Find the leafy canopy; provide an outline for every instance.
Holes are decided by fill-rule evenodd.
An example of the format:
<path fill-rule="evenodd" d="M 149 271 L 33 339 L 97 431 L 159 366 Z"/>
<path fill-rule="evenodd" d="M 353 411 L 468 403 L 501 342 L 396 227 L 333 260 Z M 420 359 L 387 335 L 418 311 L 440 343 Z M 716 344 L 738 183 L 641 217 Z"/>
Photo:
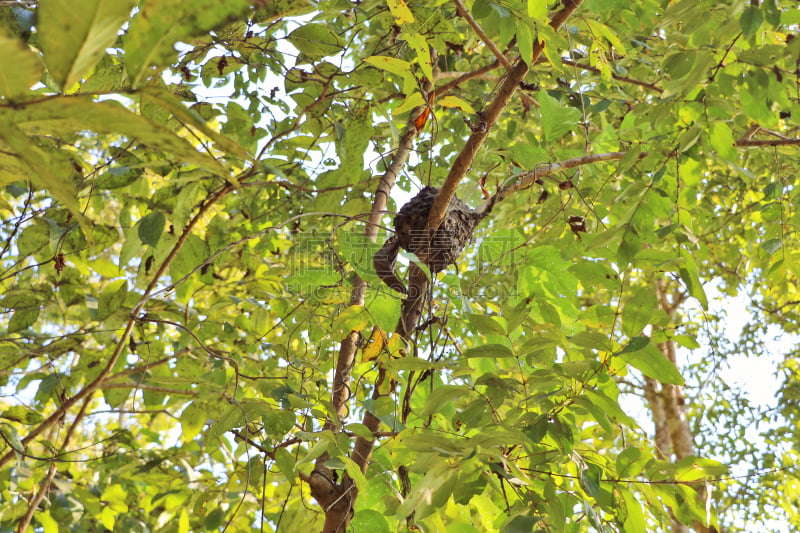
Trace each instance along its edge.
<path fill-rule="evenodd" d="M 787 495 L 796 484 L 798 367 L 792 359 L 785 364 L 784 429 L 769 436 L 776 450 L 753 460 L 732 444 L 723 455 L 712 444 L 729 436 L 708 427 L 695 454 L 680 459 L 655 448 L 621 397 L 640 394 L 646 378 L 670 385 L 699 382 L 664 357 L 660 348 L 671 341 L 693 351 L 713 316 L 696 319 L 664 299 L 667 293 L 707 309 L 711 279 L 722 294 L 752 291 L 755 323 L 793 331 L 797 321 L 798 246 L 797 75 L 800 13 L 792 2 L 587 0 L 558 27 L 547 24 L 564 6 L 533 0 L 429 2 L 378 1 L 53 0 L 0 6 L 0 392 L 0 530 L 27 524 L 45 531 L 313 531 L 329 527 L 306 482 L 324 466 L 331 487 L 358 493 L 349 527 L 358 532 L 386 532 L 413 525 L 423 531 L 640 531 L 664 529 L 671 523 L 734 528 L 777 515 L 800 528 L 800 518 Z M 426 184 L 441 185 L 469 135 L 489 129 L 457 191 L 474 208 L 503 188 L 531 179 L 497 203 L 456 265 L 437 276 L 420 326 L 406 342 L 392 333 L 401 313 L 401 298 L 377 278 L 371 260 L 379 245 L 363 233 L 381 175 L 398 174 L 389 212 Z M 746 460 L 748 468 L 777 468 L 760 482 L 756 507 L 740 500 L 723 464 Z M 508 71 L 489 44 L 510 63 L 520 61 L 530 69 L 495 124 L 483 120 Z M 341 341 L 353 334 L 359 349 L 346 383 L 333 382 Z M 422 108 L 410 158 L 400 172 L 389 169 L 411 117 Z M 368 464 L 352 452 L 356 437 L 377 443 Z M 724 421 L 741 413 L 721 395 L 713 405 Z M 556 162 L 572 162 L 534 180 L 530 173 Z M 361 422 L 367 413 L 381 422 L 377 435 Z M 352 296 L 361 279 L 368 283 L 363 301 Z"/>

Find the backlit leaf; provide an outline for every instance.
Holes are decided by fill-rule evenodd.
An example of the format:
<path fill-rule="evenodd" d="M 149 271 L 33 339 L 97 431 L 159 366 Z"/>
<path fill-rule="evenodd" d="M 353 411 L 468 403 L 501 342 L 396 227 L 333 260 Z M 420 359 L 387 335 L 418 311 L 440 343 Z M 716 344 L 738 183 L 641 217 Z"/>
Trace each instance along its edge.
<path fill-rule="evenodd" d="M 152 211 L 145 216 L 140 222 L 138 229 L 138 238 L 145 244 L 155 247 L 158 243 L 164 231 L 166 220 L 165 215 L 159 211 Z"/>
<path fill-rule="evenodd" d="M 619 356 L 626 363 L 640 371 L 644 375 L 657 381 L 663 383 L 678 385 L 684 385 L 684 380 L 680 373 L 673 363 L 668 360 L 654 344 L 648 343 L 647 345 L 634 351 L 629 351 L 623 350 Z"/>
<path fill-rule="evenodd" d="M 0 54 L 5 60 L 0 63 L 0 97 L 10 97 L 18 95 L 28 89 L 38 81 L 41 75 L 41 65 L 36 55 L 19 41 L 0 31 Z"/>
<path fill-rule="evenodd" d="M 135 0 L 48 0 L 40 5 L 38 12 L 38 20 L 41 30 L 41 45 L 48 70 L 58 84 L 66 90 L 90 72 L 106 51 L 116 40 L 120 29 L 127 20 L 135 4 Z"/>
<path fill-rule="evenodd" d="M 483 357 L 493 358 L 500 357 L 514 357 L 514 352 L 506 346 L 498 344 L 487 344 L 485 345 L 478 346 L 464 350 L 464 356 L 468 358 Z"/>
<path fill-rule="evenodd" d="M 541 92 L 537 98 L 539 102 L 545 140 L 549 143 L 555 142 L 568 133 L 575 130 L 581 115 L 580 110 L 570 107 L 565 107 L 554 98 L 549 95 L 545 92 Z"/>
<path fill-rule="evenodd" d="M 250 4 L 245 0 L 232 0 L 221 2 L 214 0 L 197 0 L 190 3 L 179 0 L 144 0 L 138 12 L 131 22 L 125 38 L 125 57 L 128 74 L 134 86 L 140 86 L 151 74 L 150 67 L 163 65 L 176 57 L 175 43 L 209 30 L 225 22 L 231 17 L 243 13 Z"/>
<path fill-rule="evenodd" d="M 395 18 L 395 24 L 401 25 L 414 22 L 414 17 L 405 0 L 387 0 L 387 4 L 391 13 Z"/>

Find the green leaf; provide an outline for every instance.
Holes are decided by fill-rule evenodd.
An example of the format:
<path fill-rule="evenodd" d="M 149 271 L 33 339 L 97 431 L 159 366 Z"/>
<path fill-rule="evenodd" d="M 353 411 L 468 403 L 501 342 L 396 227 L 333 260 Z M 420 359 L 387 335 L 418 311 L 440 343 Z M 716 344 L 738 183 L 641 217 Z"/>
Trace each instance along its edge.
<path fill-rule="evenodd" d="M 553 143 L 558 140 L 571 131 L 575 131 L 581 116 L 580 110 L 572 107 L 564 107 L 554 98 L 543 91 L 538 96 L 545 141 L 548 143 Z"/>
<path fill-rule="evenodd" d="M 385 517 L 380 513 L 374 510 L 369 509 L 365 509 L 355 513 L 350 524 L 354 533 L 390 533 L 391 529 Z"/>
<path fill-rule="evenodd" d="M 6 423 L 0 423 L 0 433 L 2 433 L 3 439 L 5 441 L 9 444 L 14 451 L 24 453 L 25 447 L 22 443 L 17 430 L 14 426 Z M 24 508 L 28 506 L 23 505 L 23 511 L 20 515 L 24 514 Z"/>
<path fill-rule="evenodd" d="M 527 10 L 528 16 L 538 21 L 547 21 L 548 17 L 548 13 L 547 9 L 548 3 L 543 0 L 527 0 Z"/>
<path fill-rule="evenodd" d="M 340 339 L 345 337 L 352 331 L 359 331 L 366 328 L 370 321 L 370 317 L 363 306 L 359 305 L 350 305 L 335 318 L 331 327 L 331 335 L 335 338 Z"/>
<path fill-rule="evenodd" d="M 683 51 L 673 53 L 665 58 L 664 64 L 664 68 L 667 73 L 673 79 L 679 79 L 688 75 L 695 63 L 697 56 L 696 52 L 681 50 Z"/>
<path fill-rule="evenodd" d="M 620 358 L 626 363 L 640 371 L 644 375 L 657 381 L 663 383 L 678 385 L 683 385 L 684 381 L 680 373 L 673 363 L 666 359 L 659 349 L 654 345 L 648 341 L 647 345 L 639 349 L 633 350 L 627 350 L 636 340 L 644 337 L 637 337 L 622 351 L 619 354 Z"/>
<path fill-rule="evenodd" d="M 270 438 L 277 439 L 283 438 L 286 434 L 290 432 L 296 423 L 295 413 L 292 411 L 278 410 L 270 408 L 263 413 L 263 420 L 264 428 L 267 432 Z"/>
<path fill-rule="evenodd" d="M 295 458 L 284 448 L 282 447 L 275 450 L 274 456 L 275 462 L 284 478 L 288 481 L 294 483 L 296 477 Z"/>
<path fill-rule="evenodd" d="M 203 168 L 222 176 L 228 176 L 228 172 L 218 161 L 206 154 L 198 152 L 189 142 L 166 128 L 130 111 L 117 102 L 109 101 L 94 102 L 90 97 L 80 96 L 58 98 L 51 98 L 34 103 L 6 114 L 6 118 L 17 124 L 21 130 L 30 135 L 55 135 L 71 133 L 87 130 L 110 135 L 123 135 L 132 139 L 162 150 L 177 160 Z"/>
<path fill-rule="evenodd" d="M 173 60 L 177 55 L 174 46 L 177 42 L 207 31 L 245 12 L 249 6 L 248 0 L 229 0 L 222 2 L 215 0 L 194 0 L 190 2 L 182 0 L 144 0 L 128 29 L 125 41 L 125 63 L 132 86 L 138 87 L 154 73 L 149 67 L 163 65 Z"/>
<path fill-rule="evenodd" d="M 209 417 L 206 411 L 206 406 L 198 401 L 194 401 L 187 406 L 182 412 L 180 416 L 181 430 L 181 440 L 186 443 L 194 439 L 201 431 Z"/>
<path fill-rule="evenodd" d="M 589 496 L 597 499 L 600 495 L 600 489 L 602 473 L 602 469 L 596 465 L 592 464 L 582 470 L 580 476 L 580 483 Z"/>
<path fill-rule="evenodd" d="M 744 9 L 740 18 L 740 23 L 743 35 L 746 39 L 753 35 L 754 35 L 764 21 L 763 13 L 762 12 L 758 5 L 750 5 Z"/>
<path fill-rule="evenodd" d="M 127 498 L 128 500 L 128 492 L 119 484 L 112 484 L 105 489 L 100 497 L 101 500 L 114 510 L 121 513 L 128 511 Z"/>
<path fill-rule="evenodd" d="M 514 516 L 509 521 L 504 524 L 501 530 L 502 533 L 530 533 L 539 522 L 541 522 L 541 518 L 530 516 Z"/>
<path fill-rule="evenodd" d="M 587 18 L 586 22 L 591 30 L 592 34 L 604 37 L 613 47 L 616 53 L 622 55 L 627 55 L 626 47 L 624 45 L 622 41 L 612 29 L 605 24 Z"/>
<path fill-rule="evenodd" d="M 163 234 L 166 222 L 166 217 L 161 211 L 152 211 L 142 218 L 138 227 L 138 236 L 142 243 L 155 247 Z"/>
<path fill-rule="evenodd" d="M 696 349 L 701 347 L 700 343 L 696 339 L 695 337 L 689 335 L 679 334 L 673 336 L 672 339 L 676 342 L 682 346 L 691 350 Z"/>
<path fill-rule="evenodd" d="M 40 423 L 44 418 L 42 414 L 37 411 L 24 406 L 12 406 L 0 413 L 0 418 L 17 422 L 27 425 L 32 425 Z"/>
<path fill-rule="evenodd" d="M 622 235 L 622 239 L 617 250 L 617 261 L 621 269 L 622 268 L 627 268 L 628 265 L 632 263 L 637 254 L 642 250 L 642 244 L 641 239 L 632 225 L 628 224 Z"/>
<path fill-rule="evenodd" d="M 683 265 L 679 270 L 680 276 L 687 288 L 690 295 L 698 300 L 704 310 L 708 311 L 708 301 L 702 283 L 700 282 L 698 269 L 692 255 L 685 249 L 681 247 L 680 254 L 683 261 Z"/>
<path fill-rule="evenodd" d="M 455 400 L 469 393 L 469 389 L 463 386 L 447 385 L 442 385 L 433 390 L 419 416 L 425 416 L 437 413 L 445 403 L 451 403 Z"/>
<path fill-rule="evenodd" d="M 625 510 L 626 514 L 624 524 L 625 532 L 631 532 L 646 531 L 647 527 L 645 521 L 643 510 L 643 503 L 638 499 L 628 490 L 623 488 L 620 492 L 621 492 L 625 505 Z"/>
<path fill-rule="evenodd" d="M 121 279 L 110 282 L 99 295 L 98 303 L 97 316 L 98 320 L 102 320 L 108 317 L 117 310 L 121 308 L 127 295 L 127 280 Z"/>
<path fill-rule="evenodd" d="M 631 338 L 640 334 L 645 327 L 650 323 L 658 308 L 655 292 L 653 288 L 649 287 L 642 287 L 636 289 L 631 297 L 625 300 L 622 312 L 622 327 L 624 334 Z"/>
<path fill-rule="evenodd" d="M 649 337 L 643 336 L 638 336 L 631 339 L 627 345 L 617 354 L 620 355 L 640 351 L 650 344 L 650 340 Z"/>
<path fill-rule="evenodd" d="M 208 247 L 206 242 L 196 235 L 190 234 L 170 265 L 170 275 L 174 283 L 176 283 L 185 276 L 189 274 L 205 260 L 208 254 Z M 139 228 L 141 233 L 146 218 L 146 216 Z M 145 239 L 140 236 L 141 240 L 146 243 Z M 161 213 L 159 212 L 153 212 L 152 214 Z"/>
<path fill-rule="evenodd" d="M 7 144 L 6 152 L 12 152 L 17 157 L 17 161 L 25 166 L 27 173 L 26 178 L 30 179 L 39 186 L 46 189 L 59 201 L 64 205 L 81 224 L 87 234 L 90 234 L 88 222 L 82 214 L 72 182 L 72 168 L 69 162 L 58 153 L 50 152 L 40 148 L 15 125 L 8 120 L 14 113 L 4 112 L 0 116 L 0 149 L 3 143 Z"/>
<path fill-rule="evenodd" d="M 60 87 L 67 89 L 89 73 L 117 38 L 118 32 L 129 16 L 136 0 L 48 0 L 40 5 L 38 11 L 38 23 L 41 37 L 40 42 L 48 70 Z"/>
<path fill-rule="evenodd" d="M 206 441 L 210 443 L 223 435 L 229 430 L 243 426 L 245 423 L 245 415 L 243 407 L 238 404 L 231 404 L 227 409 L 217 416 L 215 421 L 210 426 L 205 435 Z"/>
<path fill-rule="evenodd" d="M 403 516 L 407 516 L 413 509 L 419 517 L 424 517 L 436 511 L 433 500 L 433 496 L 439 488 L 451 481 L 457 475 L 457 470 L 447 463 L 438 462 L 429 470 L 424 475 L 421 480 L 414 484 L 412 490 L 397 510 L 398 515 Z"/>
<path fill-rule="evenodd" d="M 737 151 L 734 146 L 735 140 L 732 132 L 728 125 L 720 121 L 716 121 L 711 128 L 710 142 L 721 158 L 731 161 L 736 160 Z"/>
<path fill-rule="evenodd" d="M 197 129 L 214 142 L 219 149 L 225 151 L 227 156 L 236 156 L 244 160 L 252 160 L 253 156 L 243 146 L 208 126 L 207 122 L 195 111 L 187 108 L 178 98 L 163 89 L 148 87 L 142 91 L 142 101 L 151 102 L 163 108 L 188 128 L 190 126 Z"/>
<path fill-rule="evenodd" d="M 464 357 L 469 358 L 483 357 L 492 358 L 514 357 L 514 353 L 511 349 L 504 345 L 496 344 L 487 344 L 470 348 L 464 351 Z"/>
<path fill-rule="evenodd" d="M 687 151 L 695 145 L 699 140 L 704 132 L 703 128 L 698 125 L 694 125 L 688 129 L 679 137 L 677 142 L 678 146 L 678 151 L 683 152 Z"/>
<path fill-rule="evenodd" d="M 36 519 L 43 528 L 43 533 L 59 533 L 59 523 L 51 516 L 50 512 L 46 511 L 44 512 L 38 512 L 35 514 Z"/>
<path fill-rule="evenodd" d="M 770 239 L 761 243 L 761 248 L 768 254 L 766 255 L 771 255 L 781 249 L 783 245 L 783 241 L 779 237 L 774 239 Z"/>
<path fill-rule="evenodd" d="M 523 21 L 519 21 L 516 35 L 520 56 L 528 65 L 532 61 L 533 51 L 533 40 L 532 33 L 528 25 Z"/>
<path fill-rule="evenodd" d="M 500 318 L 486 315 L 479 314 L 467 313 L 467 317 L 470 323 L 476 332 L 486 335 L 506 335 L 507 333 L 505 327 L 500 322 Z"/>
<path fill-rule="evenodd" d="M 37 56 L 20 41 L 5 34 L 3 30 L 0 30 L 0 57 L 4 58 L 0 63 L 0 98 L 6 98 L 16 96 L 26 91 L 41 78 L 41 64 Z"/>
<path fill-rule="evenodd" d="M 33 255 L 39 252 L 46 251 L 50 241 L 50 229 L 44 224 L 35 224 L 25 228 L 20 235 L 16 243 L 20 257 L 24 257 L 29 255 Z"/>
<path fill-rule="evenodd" d="M 569 338 L 570 342 L 578 346 L 595 350 L 609 352 L 612 348 L 608 336 L 597 332 L 587 331 L 583 331 Z"/>
<path fill-rule="evenodd" d="M 405 98 L 401 104 L 392 110 L 392 115 L 399 115 L 403 113 L 407 112 L 415 108 L 424 104 L 424 99 L 421 93 L 415 92 L 410 94 Z"/>
<path fill-rule="evenodd" d="M 624 412 L 616 399 L 613 399 L 600 390 L 586 390 L 587 399 L 601 411 L 610 419 L 618 423 L 622 423 L 632 427 L 636 427 L 636 422 L 628 415 Z"/>
<path fill-rule="evenodd" d="M 353 460 L 343 455 L 340 459 L 344 462 L 345 468 L 348 475 L 354 482 L 359 491 L 363 491 L 367 490 L 369 484 L 367 479 L 361 469 Z"/>
<path fill-rule="evenodd" d="M 301 25 L 288 36 L 287 40 L 294 46 L 310 61 L 316 61 L 328 56 L 335 55 L 341 50 L 342 44 L 338 36 L 325 24 L 312 23 Z"/>

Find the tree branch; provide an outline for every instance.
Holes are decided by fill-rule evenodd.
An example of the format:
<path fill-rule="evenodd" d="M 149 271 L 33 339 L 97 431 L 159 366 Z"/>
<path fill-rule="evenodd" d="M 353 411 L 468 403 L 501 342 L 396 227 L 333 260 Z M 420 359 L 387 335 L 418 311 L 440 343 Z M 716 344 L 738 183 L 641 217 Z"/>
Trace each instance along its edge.
<path fill-rule="evenodd" d="M 470 80 L 482 76 L 488 72 L 494 70 L 500 66 L 500 61 L 496 61 L 474 71 L 465 73 L 459 76 L 455 79 L 435 89 L 433 93 L 437 96 L 440 96 L 449 92 L 449 91 Z"/>
<path fill-rule="evenodd" d="M 752 123 L 746 133 L 734 143 L 734 146 L 739 147 L 781 146 L 788 145 L 800 145 L 800 139 L 796 139 L 788 138 L 781 134 L 764 128 L 756 123 Z M 754 140 L 752 137 L 761 132 L 777 138 L 770 140 Z"/>
<path fill-rule="evenodd" d="M 520 58 L 516 63 L 512 71 L 506 74 L 505 80 L 494 99 L 489 106 L 484 116 L 486 127 L 473 132 L 456 158 L 430 210 L 428 221 L 428 226 L 433 230 L 437 229 L 443 220 L 458 185 L 468 170 L 492 127 L 508 104 L 512 96 L 529 70 L 529 65 L 538 60 L 544 49 L 545 43 L 538 40 L 534 45 L 531 58 Z M 580 6 L 583 0 L 564 0 L 564 7 L 553 16 L 550 25 L 554 30 L 558 30 L 572 13 Z"/>
<path fill-rule="evenodd" d="M 132 309 L 125 327 L 111 356 L 102 370 L 96 378 L 73 396 L 65 399 L 57 410 L 32 430 L 22 439 L 22 443 L 25 447 L 39 435 L 58 421 L 65 415 L 67 411 L 80 401 L 87 398 L 97 390 L 111 372 L 126 346 L 142 310 L 151 297 L 161 279 L 196 225 L 217 202 L 235 189 L 231 184 L 227 184 L 203 201 L 197 212 L 187 224 L 181 233 L 171 251 L 156 271 L 139 301 Z M 0 468 L 6 465 L 14 457 L 15 451 L 11 450 L 0 458 Z M 247 178 L 255 169 L 248 169 L 245 174 Z"/>
<path fill-rule="evenodd" d="M 341 484 L 333 482 L 332 472 L 325 465 L 330 456 L 324 452 L 315 462 L 315 467 L 311 474 L 300 478 L 308 484 L 312 495 L 325 512 L 325 522 L 322 533 L 343 533 L 347 528 L 358 492 L 349 476 L 345 476 Z M 414 121 L 427 109 L 427 104 L 416 108 L 410 114 L 405 131 L 388 167 L 379 180 L 364 234 L 370 241 L 375 242 L 394 182 L 405 164 L 413 147 L 413 142 L 419 133 Z M 325 429 L 336 431 L 347 412 L 347 404 L 350 398 L 351 371 L 355 361 L 359 336 L 358 331 L 351 331 L 341 342 L 335 368 L 331 403 L 338 419 L 325 422 Z M 350 456 L 362 471 L 366 470 L 375 440 L 359 437 Z M 350 305 L 364 305 L 367 282 L 356 274 L 350 300 Z M 362 423 L 375 435 L 381 423 L 371 412 L 366 412 Z M 385 370 L 381 367 L 374 386 L 373 399 L 383 395 L 381 386 L 385 379 Z M 427 81 L 424 90 L 431 91 L 431 82 Z"/>
<path fill-rule="evenodd" d="M 659 93 L 663 93 L 663 89 L 652 83 L 645 82 L 627 77 L 616 74 L 612 72 L 611 77 L 616 80 L 646 88 Z M 602 73 L 599 68 L 588 65 L 578 63 L 569 59 L 562 58 L 561 60 L 564 64 L 595 73 Z"/>
<path fill-rule="evenodd" d="M 800 145 L 800 139 L 779 139 L 775 140 L 742 140 L 736 141 L 735 146 L 740 147 L 752 147 L 773 146 L 777 146 Z"/>
<path fill-rule="evenodd" d="M 517 174 L 509 178 L 506 182 L 496 193 L 477 208 L 477 212 L 484 216 L 490 212 L 496 204 L 517 192 L 531 187 L 538 180 L 548 175 L 568 169 L 584 165 L 607 161 L 621 160 L 629 152 L 612 152 L 607 153 L 587 155 L 559 162 L 541 164 L 534 169 Z M 646 157 L 648 152 L 642 152 L 638 155 L 639 159 Z"/>
<path fill-rule="evenodd" d="M 512 72 L 514 67 L 495 44 L 487 35 L 465 7 L 461 0 L 454 0 L 458 14 L 464 18 L 473 29 L 484 44 L 486 45 L 508 72 Z"/>

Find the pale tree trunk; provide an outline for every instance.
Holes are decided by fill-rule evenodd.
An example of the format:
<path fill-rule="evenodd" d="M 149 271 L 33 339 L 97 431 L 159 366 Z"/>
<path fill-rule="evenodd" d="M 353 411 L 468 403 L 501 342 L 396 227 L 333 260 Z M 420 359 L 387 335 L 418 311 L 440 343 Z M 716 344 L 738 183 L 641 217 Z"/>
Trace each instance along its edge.
<path fill-rule="evenodd" d="M 694 453 L 693 434 L 689 425 L 683 388 L 678 385 L 662 383 L 646 376 L 645 381 L 645 396 L 655 427 L 655 445 L 662 459 L 678 462 Z M 672 319 L 687 295 L 678 287 L 674 289 L 668 286 L 668 282 L 662 278 L 656 281 L 656 291 L 659 307 Z M 674 341 L 670 339 L 657 345 L 662 355 L 677 367 L 676 346 Z M 688 533 L 692 530 L 673 516 L 672 525 L 672 533 Z M 713 533 L 717 529 L 694 522 L 692 529 L 699 533 Z M 706 497 L 703 490 L 699 497 Z"/>

